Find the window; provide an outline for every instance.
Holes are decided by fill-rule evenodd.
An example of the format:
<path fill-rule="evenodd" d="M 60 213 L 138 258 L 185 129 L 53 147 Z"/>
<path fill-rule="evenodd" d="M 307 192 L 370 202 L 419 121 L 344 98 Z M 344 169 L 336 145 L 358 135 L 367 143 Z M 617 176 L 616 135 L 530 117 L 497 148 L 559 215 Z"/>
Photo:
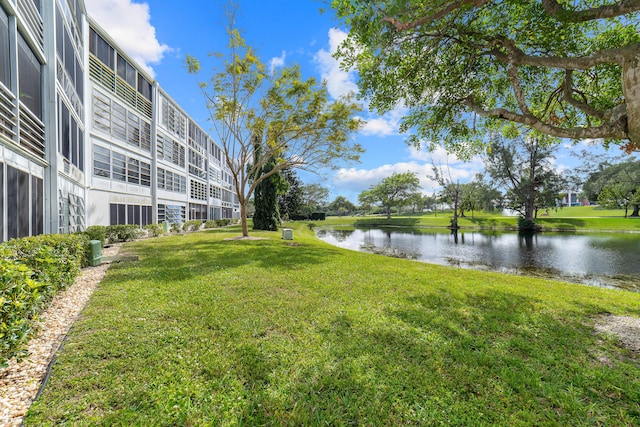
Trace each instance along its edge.
<path fill-rule="evenodd" d="M 0 55 L 0 82 L 4 84 L 6 87 L 10 87 L 11 74 L 10 69 L 10 51 L 9 34 L 8 17 L 2 6 L 0 4 L 0 52 L 3 52 Z"/>
<path fill-rule="evenodd" d="M 130 224 L 144 226 L 152 223 L 152 206 L 119 204 L 110 204 L 110 225 Z"/>
<path fill-rule="evenodd" d="M 189 150 L 189 173 L 190 173 L 202 179 L 206 179 L 206 164 L 204 156 L 198 153 L 191 148 Z"/>
<path fill-rule="evenodd" d="M 150 164 L 94 144 L 94 175 L 119 181 L 150 187 L 151 183 Z"/>
<path fill-rule="evenodd" d="M 18 41 L 19 88 L 20 100 L 37 118 L 42 119 L 42 100 L 41 89 L 42 85 L 41 78 L 41 65 L 37 58 L 33 53 L 21 34 L 19 34 Z"/>
<path fill-rule="evenodd" d="M 117 56 L 118 63 L 117 61 L 117 70 L 118 76 L 124 80 L 131 86 L 135 88 L 136 87 L 137 73 L 135 68 L 119 54 Z"/>
<path fill-rule="evenodd" d="M 170 223 L 180 223 L 186 221 L 185 206 L 172 205 L 158 204 L 158 222 L 161 223 L 166 221 Z"/>
<path fill-rule="evenodd" d="M 145 79 L 141 74 L 138 74 L 138 92 L 145 98 L 150 101 L 151 101 L 152 88 L 152 84 Z"/>
<path fill-rule="evenodd" d="M 94 120 L 94 127 L 124 142 L 150 152 L 151 132 L 151 124 L 133 112 L 129 110 L 123 105 L 111 100 L 107 97 L 95 91 L 93 100 Z"/>
<path fill-rule="evenodd" d="M 140 185 L 150 187 L 151 183 L 150 168 L 150 164 L 144 162 L 140 162 Z"/>
<path fill-rule="evenodd" d="M 7 206 L 13 207 L 7 211 L 7 239 L 25 237 L 31 235 L 41 234 L 43 231 L 43 217 L 44 213 L 43 196 L 43 180 L 37 176 L 32 176 L 27 172 L 8 166 L 6 168 L 6 179 L 7 189 L 6 200 Z M 0 172 L 4 172 L 4 167 L 0 167 Z M 0 185 L 0 194 L 3 188 Z M 4 175 L 0 181 L 4 181 Z"/>
<path fill-rule="evenodd" d="M 94 146 L 93 152 L 94 162 L 94 170 L 93 175 L 101 177 L 109 178 L 111 177 L 110 173 L 111 169 L 110 158 L 110 152 L 108 149 L 95 145 Z"/>
<path fill-rule="evenodd" d="M 115 52 L 113 48 L 99 35 L 92 28 L 90 31 L 89 44 L 90 52 L 106 65 L 113 70 L 114 68 L 114 58 Z"/>
<path fill-rule="evenodd" d="M 126 204 L 110 204 L 110 225 L 119 225 L 126 224 Z"/>
<path fill-rule="evenodd" d="M 157 154 L 160 159 L 165 160 L 182 167 L 185 167 L 185 147 L 177 142 L 161 133 L 158 133 L 157 138 Z"/>
<path fill-rule="evenodd" d="M 112 165 L 112 176 L 114 180 L 125 181 L 127 180 L 127 167 L 126 156 L 117 152 L 113 152 Z"/>
<path fill-rule="evenodd" d="M 186 177 L 158 167 L 158 185 L 157 183 L 158 188 L 183 194 L 186 193 Z"/>
<path fill-rule="evenodd" d="M 207 205 L 195 204 L 190 203 L 189 206 L 189 219 L 192 220 L 206 220 L 207 218 Z"/>
<path fill-rule="evenodd" d="M 195 199 L 202 200 L 206 200 L 207 196 L 206 189 L 206 185 L 200 182 L 191 179 L 190 184 L 190 197 Z"/>
<path fill-rule="evenodd" d="M 83 69 L 76 53 L 76 38 L 73 37 L 65 23 L 62 12 L 56 6 L 56 49 L 58 54 L 58 58 L 70 81 L 70 85 L 65 84 L 64 76 L 58 75 L 58 78 L 61 82 L 67 95 L 75 101 L 81 104 L 83 97 Z M 75 90 L 75 94 L 68 92 L 70 87 Z M 73 28 L 73 23 L 68 20 L 70 28 Z M 81 46 L 77 50 L 82 51 Z"/>
<path fill-rule="evenodd" d="M 186 131 L 186 119 L 174 105 L 166 99 L 162 97 L 162 125 L 169 131 L 180 138 L 184 140 Z"/>

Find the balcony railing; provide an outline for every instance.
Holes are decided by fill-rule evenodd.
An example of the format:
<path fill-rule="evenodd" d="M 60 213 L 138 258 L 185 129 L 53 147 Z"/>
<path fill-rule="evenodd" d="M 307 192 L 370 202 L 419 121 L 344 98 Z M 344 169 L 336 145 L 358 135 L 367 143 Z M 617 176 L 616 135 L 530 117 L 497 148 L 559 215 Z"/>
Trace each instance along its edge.
<path fill-rule="evenodd" d="M 16 134 L 15 129 L 17 123 L 17 119 L 14 106 L 15 96 L 9 91 L 5 89 L 3 85 L 0 84 L 0 134 L 2 134 L 13 140 Z"/>
<path fill-rule="evenodd" d="M 23 17 L 27 26 L 39 43 L 40 47 L 44 50 L 44 30 L 43 21 L 39 11 L 32 0 L 18 0 L 18 10 Z"/>
<path fill-rule="evenodd" d="M 142 96 L 138 91 L 117 75 L 116 75 L 112 69 L 107 66 L 94 56 L 90 54 L 89 72 L 92 79 L 127 102 L 131 106 L 148 118 L 152 118 L 152 106 L 151 102 Z"/>
<path fill-rule="evenodd" d="M 36 117 L 20 102 L 19 117 L 19 145 L 41 158 L 45 158 L 45 125 Z"/>

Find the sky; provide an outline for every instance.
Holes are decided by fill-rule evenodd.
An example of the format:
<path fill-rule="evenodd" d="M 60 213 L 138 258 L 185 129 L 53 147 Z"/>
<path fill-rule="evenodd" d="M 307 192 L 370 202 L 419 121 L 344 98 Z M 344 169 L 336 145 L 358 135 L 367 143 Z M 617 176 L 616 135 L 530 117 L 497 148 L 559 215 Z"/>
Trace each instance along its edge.
<path fill-rule="evenodd" d="M 205 130 L 211 128 L 207 123 L 208 113 L 195 76 L 188 74 L 185 65 L 185 55 L 190 54 L 202 62 L 202 76 L 207 77 L 207 65 L 213 66 L 214 62 L 208 54 L 212 52 L 224 52 L 227 40 L 224 27 L 228 24 L 225 14 L 225 2 L 218 0 L 191 0 L 180 2 L 164 0 L 85 0 L 87 11 L 138 64 L 159 82 L 160 86 Z M 357 75 L 353 72 L 342 71 L 332 54 L 347 34 L 347 30 L 334 16 L 330 9 L 321 14 L 322 2 L 315 0 L 235 0 L 239 7 L 237 24 L 248 44 L 254 48 L 263 62 L 271 67 L 299 65 L 304 77 L 315 77 L 326 82 L 330 96 L 334 99 L 351 91 L 357 92 Z M 433 152 L 410 148 L 405 142 L 407 135 L 397 132 L 403 110 L 398 109 L 379 116 L 367 109 L 366 101 L 362 101 L 363 111 L 358 115 L 367 123 L 354 137 L 365 149 L 360 161 L 319 175 L 304 173 L 298 173 L 305 184 L 318 183 L 330 189 L 330 200 L 341 195 L 357 204 L 358 194 L 393 173 L 416 172 L 424 194 L 432 194 L 439 185 L 430 179 L 433 164 L 448 166 L 452 181 L 467 182 L 484 169 L 479 157 L 465 163 L 439 149 Z M 555 167 L 560 172 L 573 168 L 579 160 L 570 154 L 584 149 L 602 154 L 601 146 L 590 141 L 581 141 L 574 144 L 566 142 L 556 154 Z M 610 155 L 619 155 L 619 151 L 615 147 L 608 151 Z"/>

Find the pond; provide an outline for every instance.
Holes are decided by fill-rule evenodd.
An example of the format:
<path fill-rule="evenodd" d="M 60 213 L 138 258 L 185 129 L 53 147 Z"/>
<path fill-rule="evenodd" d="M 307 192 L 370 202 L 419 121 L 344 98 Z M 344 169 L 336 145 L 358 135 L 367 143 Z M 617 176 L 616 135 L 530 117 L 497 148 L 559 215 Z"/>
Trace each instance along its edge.
<path fill-rule="evenodd" d="M 448 230 L 436 229 L 337 229 L 323 228 L 316 231 L 317 236 L 324 241 L 340 247 L 444 265 L 546 277 L 598 286 L 640 291 L 640 234 L 608 233 L 539 233 L 531 235 L 522 235 L 516 232 L 459 231 L 454 234 Z"/>

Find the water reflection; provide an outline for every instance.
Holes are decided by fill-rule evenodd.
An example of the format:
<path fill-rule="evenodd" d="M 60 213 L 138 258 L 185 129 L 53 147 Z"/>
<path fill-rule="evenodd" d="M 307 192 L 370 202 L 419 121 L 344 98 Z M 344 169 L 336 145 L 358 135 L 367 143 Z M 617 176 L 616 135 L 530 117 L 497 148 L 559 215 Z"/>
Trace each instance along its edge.
<path fill-rule="evenodd" d="M 524 234 L 501 232 L 430 230 L 426 229 L 407 231 L 395 229 L 357 229 L 343 230 L 321 229 L 316 232 L 319 238 L 335 245 L 345 248 L 411 258 L 428 262 L 462 267 L 550 277 L 607 287 L 621 287 L 640 291 L 640 264 L 636 261 L 640 249 L 640 235 L 626 234 L 586 234 L 552 233 Z"/>

